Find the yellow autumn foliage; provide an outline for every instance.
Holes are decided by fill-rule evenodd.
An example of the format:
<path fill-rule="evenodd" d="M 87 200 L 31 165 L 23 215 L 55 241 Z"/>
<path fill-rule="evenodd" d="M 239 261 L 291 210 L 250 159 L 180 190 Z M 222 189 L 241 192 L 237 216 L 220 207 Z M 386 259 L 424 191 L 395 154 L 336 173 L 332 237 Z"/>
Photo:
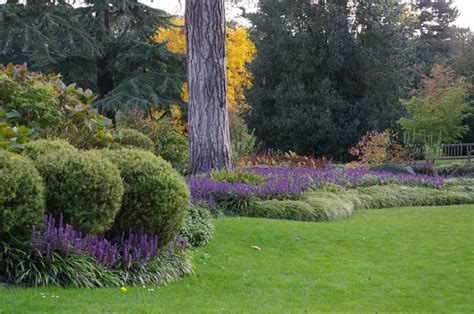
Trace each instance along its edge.
<path fill-rule="evenodd" d="M 227 61 L 227 80 L 228 84 L 227 97 L 229 110 L 236 111 L 245 103 L 245 96 L 244 92 L 252 86 L 252 76 L 246 67 L 256 57 L 256 48 L 254 44 L 249 38 L 247 31 L 241 27 L 228 27 L 226 37 Z M 186 43 L 184 31 L 184 19 L 178 18 L 173 20 L 173 27 L 169 28 L 160 28 L 154 38 L 158 42 L 166 42 L 169 49 L 174 52 L 181 53 L 186 53 Z M 188 101 L 188 91 L 186 85 L 183 89 L 183 100 Z"/>

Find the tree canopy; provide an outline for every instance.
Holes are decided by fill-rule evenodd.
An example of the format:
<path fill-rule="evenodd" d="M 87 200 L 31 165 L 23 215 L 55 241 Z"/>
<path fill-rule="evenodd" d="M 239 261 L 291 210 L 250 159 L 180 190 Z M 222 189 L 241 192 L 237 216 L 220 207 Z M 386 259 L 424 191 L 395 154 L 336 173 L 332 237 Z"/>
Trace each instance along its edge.
<path fill-rule="evenodd" d="M 185 56 L 169 51 L 166 45 L 152 41 L 156 29 L 169 24 L 169 18 L 164 11 L 154 9 L 135 0 L 120 0 L 52 1 L 38 0 L 21 4 L 11 1 L 0 6 L 0 63 L 28 63 L 29 68 L 49 73 L 60 73 L 66 83 L 76 83 L 85 88 L 89 88 L 100 95 L 94 105 L 106 113 L 112 113 L 118 109 L 137 106 L 147 110 L 154 106 L 165 108 L 171 104 L 184 104 L 181 100 L 181 84 L 185 77 Z"/>
<path fill-rule="evenodd" d="M 348 5 L 348 1 L 338 0 L 320 1 L 316 3 L 304 0 L 283 0 L 278 2 L 272 1 L 260 1 L 260 11 L 249 16 L 253 26 L 251 35 L 257 46 L 257 57 L 251 68 L 254 78 L 253 87 L 248 96 L 251 108 L 246 120 L 266 149 L 290 150 L 303 154 L 325 155 L 337 159 L 345 159 L 350 145 L 358 140 L 369 129 L 383 129 L 394 126 L 404 111 L 399 99 L 405 95 L 406 87 L 412 85 L 417 73 L 414 48 L 410 40 L 414 32 L 413 22 L 405 17 L 407 7 L 395 1 L 381 0 L 375 5 L 366 1 L 355 1 L 355 6 Z"/>

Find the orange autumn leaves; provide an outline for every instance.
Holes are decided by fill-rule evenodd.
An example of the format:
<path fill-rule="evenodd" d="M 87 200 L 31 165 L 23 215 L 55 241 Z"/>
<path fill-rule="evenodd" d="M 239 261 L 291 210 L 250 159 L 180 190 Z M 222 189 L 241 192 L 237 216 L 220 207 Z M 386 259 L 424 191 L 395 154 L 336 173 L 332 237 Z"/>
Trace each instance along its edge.
<path fill-rule="evenodd" d="M 228 27 L 226 37 L 227 61 L 227 70 L 228 92 L 227 97 L 229 110 L 235 112 L 239 110 L 245 103 L 245 90 L 249 89 L 252 84 L 251 80 L 252 76 L 246 67 L 255 57 L 256 53 L 256 48 L 253 42 L 249 39 L 247 31 L 241 27 Z M 173 20 L 174 27 L 168 28 L 160 28 L 154 38 L 158 42 L 166 42 L 169 49 L 174 52 L 181 53 L 186 53 L 186 43 L 184 31 L 184 21 L 181 17 Z M 188 101 L 188 94 L 187 85 L 183 89 L 183 100 Z"/>

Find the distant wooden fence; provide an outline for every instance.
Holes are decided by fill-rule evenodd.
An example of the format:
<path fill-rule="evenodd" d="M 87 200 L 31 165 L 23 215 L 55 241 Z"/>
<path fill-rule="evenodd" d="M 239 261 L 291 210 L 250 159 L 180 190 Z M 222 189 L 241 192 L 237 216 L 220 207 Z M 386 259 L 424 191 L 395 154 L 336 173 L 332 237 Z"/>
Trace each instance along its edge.
<path fill-rule="evenodd" d="M 438 152 L 434 158 L 436 159 L 451 160 L 466 160 L 471 163 L 471 160 L 474 156 L 474 143 L 461 143 L 459 144 L 443 144 Z"/>

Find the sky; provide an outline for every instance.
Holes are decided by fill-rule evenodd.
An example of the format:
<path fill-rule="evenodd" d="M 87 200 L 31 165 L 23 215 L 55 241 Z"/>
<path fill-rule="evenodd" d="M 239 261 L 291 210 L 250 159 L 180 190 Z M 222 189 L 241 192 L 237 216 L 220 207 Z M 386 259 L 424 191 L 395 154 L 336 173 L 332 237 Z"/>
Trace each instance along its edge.
<path fill-rule="evenodd" d="M 454 3 L 458 8 L 460 15 L 455 23 L 457 25 L 463 27 L 469 27 L 474 31 L 474 0 L 454 0 Z M 165 10 L 172 14 L 182 14 L 184 8 L 184 4 L 185 0 L 155 0 L 152 2 L 149 0 L 143 0 L 143 2 L 148 4 L 154 7 L 157 7 Z"/>

